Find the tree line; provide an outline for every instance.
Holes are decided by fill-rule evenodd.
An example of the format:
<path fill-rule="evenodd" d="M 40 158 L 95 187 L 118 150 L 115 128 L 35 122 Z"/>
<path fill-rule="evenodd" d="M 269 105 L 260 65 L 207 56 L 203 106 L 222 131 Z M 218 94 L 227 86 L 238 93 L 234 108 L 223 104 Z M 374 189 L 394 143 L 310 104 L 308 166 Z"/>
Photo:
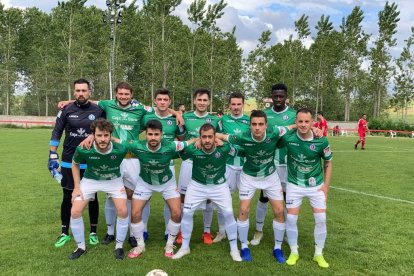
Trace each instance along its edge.
<path fill-rule="evenodd" d="M 142 7 L 138 7 L 136 1 L 126 5 L 125 0 L 120 0 L 122 15 L 122 23 L 113 25 L 116 29 L 114 81 L 126 80 L 133 85 L 135 95 L 140 101 L 150 104 L 155 89 L 162 87 L 170 88 L 174 107 L 181 103 L 191 106 L 193 90 L 200 87 L 208 88 L 212 93 L 211 111 L 225 110 L 227 96 L 234 91 L 240 91 L 256 99 L 259 107 L 263 107 L 263 99 L 269 96 L 272 83 L 284 82 L 289 88 L 290 104 L 295 107 L 306 106 L 318 111 L 323 111 L 330 120 L 355 120 L 362 112 L 374 117 L 384 116 L 384 110 L 391 107 L 401 111 L 403 121 L 414 96 L 414 56 L 414 27 L 399 57 L 392 57 L 390 49 L 395 46 L 399 13 L 397 4 L 387 2 L 378 15 L 378 35 L 374 36 L 365 32 L 362 26 L 365 12 L 357 5 L 349 15 L 343 18 L 340 26 L 334 27 L 329 16 L 322 15 L 316 25 L 313 37 L 308 16 L 304 14 L 294 23 L 296 35 L 270 46 L 272 31 L 266 30 L 262 33 L 257 45 L 245 58 L 235 36 L 236 26 L 229 32 L 222 31 L 216 22 L 224 15 L 227 4 L 222 0 L 215 4 L 207 5 L 205 0 L 193 0 L 187 11 L 190 27 L 172 13 L 182 0 L 145 0 Z M 56 103 L 60 100 L 72 98 L 72 81 L 82 76 L 92 81 L 94 99 L 109 98 L 110 35 L 110 24 L 103 24 L 103 10 L 93 6 L 85 7 L 86 0 L 59 1 L 49 14 L 34 7 L 23 10 L 14 8 L 5 9 L 0 2 L 0 114 L 51 116 L 56 113 Z M 16 93 L 16 85 L 24 86 L 28 92 L 21 95 Z M 314 40 L 308 49 L 303 42 L 310 38 Z"/>

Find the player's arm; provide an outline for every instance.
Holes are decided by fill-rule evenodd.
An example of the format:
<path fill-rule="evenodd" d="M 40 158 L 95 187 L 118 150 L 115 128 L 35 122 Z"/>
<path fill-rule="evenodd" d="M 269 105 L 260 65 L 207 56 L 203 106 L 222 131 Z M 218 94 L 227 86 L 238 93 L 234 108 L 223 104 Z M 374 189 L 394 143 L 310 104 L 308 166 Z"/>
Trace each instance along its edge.
<path fill-rule="evenodd" d="M 93 134 L 91 134 L 87 136 L 79 145 L 81 147 L 89 150 L 91 147 L 93 143 L 94 139 L 94 138 Z"/>
<path fill-rule="evenodd" d="M 223 141 L 228 142 L 229 140 L 229 135 L 227 134 L 219 133 L 217 132 L 215 136 L 217 136 L 215 137 Z"/>
<path fill-rule="evenodd" d="M 181 111 L 176 111 L 170 108 L 168 108 L 168 110 L 172 115 L 176 117 L 176 121 L 177 125 L 181 127 L 184 126 L 185 123 L 183 118 L 182 113 Z"/>
<path fill-rule="evenodd" d="M 83 195 L 80 189 L 80 165 L 73 160 L 72 161 L 72 172 L 74 184 L 74 188 L 72 194 L 72 202 L 74 201 L 76 197 L 80 196 L 83 201 Z"/>
<path fill-rule="evenodd" d="M 326 200 L 328 199 L 328 195 L 330 184 L 331 177 L 332 171 L 332 160 L 324 160 L 324 165 L 323 163 L 324 169 L 324 183 L 322 187 L 321 188 L 322 191 L 324 192 Z"/>
<path fill-rule="evenodd" d="M 55 177 L 56 174 L 61 173 L 58 171 L 59 167 L 59 156 L 57 152 L 58 147 L 60 143 L 60 140 L 64 131 L 66 124 L 66 112 L 62 110 L 58 112 L 56 119 L 54 128 L 52 132 L 51 138 L 49 144 L 50 147 L 49 152 L 48 165 L 48 169 L 52 177 Z"/>

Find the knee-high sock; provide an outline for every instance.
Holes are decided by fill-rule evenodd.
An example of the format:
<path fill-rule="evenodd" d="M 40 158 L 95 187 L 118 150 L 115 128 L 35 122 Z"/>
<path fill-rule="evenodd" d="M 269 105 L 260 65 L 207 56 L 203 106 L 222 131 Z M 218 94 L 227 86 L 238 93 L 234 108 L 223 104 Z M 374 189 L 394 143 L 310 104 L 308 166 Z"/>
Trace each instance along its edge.
<path fill-rule="evenodd" d="M 126 237 L 128 231 L 129 221 L 128 217 L 124 218 L 117 217 L 116 230 L 117 228 L 116 239 L 116 248 L 121 248 L 123 247 L 123 243 Z"/>
<path fill-rule="evenodd" d="M 256 211 L 256 230 L 262 232 L 267 211 L 268 205 L 268 203 L 266 202 L 262 202 L 259 200 L 257 204 Z"/>
<path fill-rule="evenodd" d="M 226 230 L 225 223 L 225 218 L 221 209 L 219 207 L 218 212 L 218 217 L 219 233 L 220 233 L 224 234 Z M 236 227 L 236 237 L 237 235 L 237 225 Z"/>
<path fill-rule="evenodd" d="M 169 234 L 168 231 L 168 224 L 170 220 L 171 217 L 170 208 L 169 208 L 167 203 L 165 201 L 164 206 L 164 214 L 165 230 L 165 234 Z"/>
<path fill-rule="evenodd" d="M 112 198 L 106 198 L 105 206 L 104 210 L 105 212 L 105 216 L 107 227 L 107 234 L 110 235 L 114 235 L 115 231 L 116 215 L 116 211 Z"/>
<path fill-rule="evenodd" d="M 89 201 L 88 208 L 90 220 L 90 232 L 97 233 L 97 227 L 99 215 L 99 205 L 97 193 L 95 195 L 95 200 L 91 201 Z"/>
<path fill-rule="evenodd" d="M 78 248 L 80 248 L 84 250 L 86 249 L 84 233 L 84 225 L 83 218 L 82 216 L 76 219 L 75 219 L 71 217 L 70 221 L 70 225 L 72 233 L 77 244 Z"/>
<path fill-rule="evenodd" d="M 362 143 L 362 148 L 366 147 L 365 146 L 365 141 L 364 140 L 360 143 Z"/>
<path fill-rule="evenodd" d="M 132 213 L 131 215 L 132 211 L 132 200 L 128 199 L 127 200 L 127 217 L 130 234 L 130 237 L 133 237 L 132 230 L 131 222 L 132 220 Z"/>
<path fill-rule="evenodd" d="M 181 248 L 185 249 L 189 249 L 190 239 L 191 239 L 191 235 L 193 228 L 193 220 L 194 210 L 189 210 L 188 212 L 185 208 L 184 210 L 183 217 L 182 216 L 181 224 L 182 242 L 182 246 Z"/>
<path fill-rule="evenodd" d="M 297 225 L 298 215 L 287 214 L 286 223 L 286 233 L 288 240 L 289 245 L 291 249 L 291 253 L 296 253 L 297 255 L 297 249 L 298 233 L 298 229 Z M 296 252 L 294 252 L 295 250 L 296 248 Z"/>
<path fill-rule="evenodd" d="M 180 229 L 180 227 L 181 223 L 178 223 L 174 222 L 170 219 L 167 226 L 168 236 L 167 244 L 173 244 L 177 236 Z"/>
<path fill-rule="evenodd" d="M 137 240 L 143 241 L 144 224 L 142 220 L 138 223 L 131 223 L 132 236 L 133 235 Z"/>
<path fill-rule="evenodd" d="M 285 224 L 286 223 L 281 223 L 274 220 L 273 221 L 273 229 L 275 242 L 274 249 L 281 249 L 281 245 L 282 245 L 286 227 Z"/>
<path fill-rule="evenodd" d="M 205 232 L 210 233 L 212 220 L 213 214 L 213 203 L 211 202 L 206 204 L 206 208 L 203 211 L 204 233 Z"/>
<path fill-rule="evenodd" d="M 69 231 L 71 215 L 72 201 L 71 203 L 72 195 L 72 190 L 65 189 L 61 189 L 63 190 L 63 197 L 61 205 L 61 230 L 63 234 L 69 235 Z"/>
<path fill-rule="evenodd" d="M 314 213 L 315 225 L 314 231 L 315 247 L 315 255 L 322 255 L 322 250 L 323 250 L 327 235 L 326 218 L 326 213 Z"/>
<path fill-rule="evenodd" d="M 241 248 L 244 249 L 244 248 L 248 248 L 247 242 L 247 238 L 249 229 L 249 219 L 248 219 L 245 221 L 240 221 L 238 218 L 237 223 L 237 225 L 239 237 L 239 239 L 241 243 Z"/>
<path fill-rule="evenodd" d="M 223 218 L 224 218 L 226 233 L 227 231 L 227 236 L 229 241 L 231 250 L 238 250 L 237 245 L 237 224 L 234 217 L 233 212 L 222 212 Z"/>
<path fill-rule="evenodd" d="M 147 202 L 142 211 L 142 219 L 144 223 L 144 232 L 147 232 L 147 227 L 150 214 L 150 201 L 147 201 Z"/>

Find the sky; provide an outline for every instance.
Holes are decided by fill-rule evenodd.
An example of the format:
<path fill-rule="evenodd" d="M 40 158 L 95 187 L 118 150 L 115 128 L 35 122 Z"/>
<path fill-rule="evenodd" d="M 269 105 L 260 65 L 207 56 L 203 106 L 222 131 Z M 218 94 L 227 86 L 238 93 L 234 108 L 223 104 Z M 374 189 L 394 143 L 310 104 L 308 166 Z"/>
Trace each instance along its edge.
<path fill-rule="evenodd" d="M 323 14 L 329 16 L 336 29 L 339 29 L 342 19 L 351 13 L 352 9 L 356 6 L 360 6 L 364 12 L 363 29 L 368 33 L 373 35 L 371 41 L 374 41 L 378 33 L 378 12 L 383 9 L 386 2 L 385 0 L 282 0 L 224 0 L 228 4 L 224 11 L 225 13 L 222 18 L 218 20 L 218 25 L 224 32 L 232 30 L 233 26 L 237 26 L 235 35 L 240 46 L 243 49 L 245 57 L 258 43 L 261 33 L 270 29 L 272 33 L 270 45 L 282 42 L 294 33 L 294 22 L 299 19 L 302 14 L 309 15 L 309 24 L 312 32 L 311 36 L 305 41 L 305 45 L 309 47 L 313 41 L 312 38 L 316 33 L 315 28 L 316 23 Z M 393 56 L 397 57 L 404 46 L 404 40 L 410 36 L 411 32 L 411 27 L 414 26 L 414 14 L 412 0 L 397 0 L 396 3 L 400 12 L 400 20 L 398 25 L 397 40 L 397 46 L 393 48 L 391 52 Z M 52 8 L 57 6 L 57 0 L 0 0 L 7 7 L 17 7 L 22 8 L 35 6 L 46 12 L 50 12 Z M 182 18 L 183 22 L 189 25 L 187 17 L 187 9 L 193 0 L 182 0 L 182 3 L 175 9 L 174 14 Z M 94 5 L 102 9 L 106 9 L 105 0 L 88 0 L 86 5 Z M 213 4 L 218 2 L 218 0 L 207 0 L 207 4 Z M 137 0 L 138 5 L 142 8 L 142 0 Z M 127 3 L 132 2 L 128 0 Z"/>

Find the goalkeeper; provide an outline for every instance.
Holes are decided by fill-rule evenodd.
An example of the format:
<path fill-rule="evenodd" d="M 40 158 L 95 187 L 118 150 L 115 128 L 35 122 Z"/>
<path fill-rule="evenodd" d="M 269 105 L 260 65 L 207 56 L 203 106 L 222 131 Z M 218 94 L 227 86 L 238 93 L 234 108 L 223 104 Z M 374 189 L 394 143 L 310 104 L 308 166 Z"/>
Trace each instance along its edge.
<path fill-rule="evenodd" d="M 50 148 L 48 164 L 48 168 L 51 174 L 60 184 L 63 190 L 63 199 L 61 205 L 61 234 L 57 239 L 55 243 L 55 247 L 61 247 L 70 241 L 69 228 L 70 218 L 72 205 L 71 201 L 74 185 L 71 167 L 72 167 L 72 158 L 76 148 L 80 143 L 84 139 L 91 133 L 90 126 L 95 119 L 103 116 L 103 111 L 96 105 L 90 102 L 89 99 L 91 94 L 90 85 L 88 81 L 84 79 L 79 79 L 74 82 L 74 95 L 75 101 L 67 106 L 57 114 L 55 127 L 54 127 L 50 141 Z M 97 228 L 99 213 L 98 197 L 95 201 L 90 201 L 89 206 L 90 227 L 91 225 L 89 240 L 90 244 L 95 245 L 99 243 L 96 227 Z M 57 151 L 63 131 L 65 131 L 65 138 L 63 146 L 62 161 L 59 167 L 59 157 Z M 82 178 L 87 164 L 80 164 Z"/>

